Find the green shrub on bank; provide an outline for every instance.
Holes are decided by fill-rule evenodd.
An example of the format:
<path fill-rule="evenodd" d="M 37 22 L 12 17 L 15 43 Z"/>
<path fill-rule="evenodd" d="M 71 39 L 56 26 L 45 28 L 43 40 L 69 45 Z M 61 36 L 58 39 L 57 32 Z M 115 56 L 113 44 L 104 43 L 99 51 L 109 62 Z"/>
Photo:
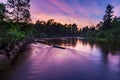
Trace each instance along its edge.
<path fill-rule="evenodd" d="M 94 37 L 88 37 L 90 38 L 86 38 L 90 41 L 94 41 L 97 42 L 95 41 L 99 42 L 103 42 L 104 43 L 110 41 L 106 38 L 102 38 Z"/>
<path fill-rule="evenodd" d="M 24 32 L 20 30 L 20 26 L 16 23 L 12 22 L 0 21 L 0 42 L 3 43 L 12 42 L 16 42 L 24 38 L 25 38 L 25 33 Z"/>
<path fill-rule="evenodd" d="M 25 38 L 25 36 L 24 32 L 20 31 L 16 29 L 11 29 L 9 30 L 8 30 L 7 34 L 8 36 L 8 40 L 12 42 L 15 42 Z"/>

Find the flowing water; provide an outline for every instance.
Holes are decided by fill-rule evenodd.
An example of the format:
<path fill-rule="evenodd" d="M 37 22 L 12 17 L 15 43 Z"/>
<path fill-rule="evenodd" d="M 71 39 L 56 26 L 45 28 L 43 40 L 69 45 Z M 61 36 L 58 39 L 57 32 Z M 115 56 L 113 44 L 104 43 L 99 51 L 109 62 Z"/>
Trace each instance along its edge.
<path fill-rule="evenodd" d="M 55 39 L 44 39 L 40 41 L 42 43 L 36 43 L 30 44 L 30 49 L 27 49 L 25 53 L 21 56 L 22 58 L 16 61 L 15 64 L 12 65 L 11 68 L 6 71 L 4 71 L 0 78 L 2 78 L 0 80 L 120 80 L 120 44 L 116 42 L 101 43 L 95 42 L 90 42 L 80 38 L 57 38 Z M 61 46 L 65 48 L 65 49 L 60 48 L 52 47 L 53 45 L 57 46 Z"/>

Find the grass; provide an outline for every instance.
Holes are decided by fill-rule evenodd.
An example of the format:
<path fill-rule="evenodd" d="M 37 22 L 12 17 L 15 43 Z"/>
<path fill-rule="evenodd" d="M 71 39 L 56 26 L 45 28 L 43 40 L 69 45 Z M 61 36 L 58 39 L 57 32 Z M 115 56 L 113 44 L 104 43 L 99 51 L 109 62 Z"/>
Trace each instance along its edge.
<path fill-rule="evenodd" d="M 110 41 L 106 38 L 102 38 L 92 37 L 88 37 L 90 38 L 86 38 L 91 41 L 104 42 L 104 43 Z"/>

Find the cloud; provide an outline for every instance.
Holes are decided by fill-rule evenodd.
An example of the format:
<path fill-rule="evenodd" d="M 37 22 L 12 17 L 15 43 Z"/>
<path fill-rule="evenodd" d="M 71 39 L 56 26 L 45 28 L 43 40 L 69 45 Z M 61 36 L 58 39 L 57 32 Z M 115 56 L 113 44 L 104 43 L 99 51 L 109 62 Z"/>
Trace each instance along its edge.
<path fill-rule="evenodd" d="M 6 0 L 0 0 L 0 2 L 6 3 L 8 1 Z"/>
<path fill-rule="evenodd" d="M 92 25 L 97 23 L 97 20 L 93 17 L 90 15 L 93 13 L 99 16 L 100 14 L 100 10 L 98 9 L 94 10 L 96 9 L 93 9 L 93 7 L 89 7 L 89 10 L 87 5 L 86 7 L 85 5 L 85 7 L 79 4 L 78 0 L 74 0 L 74 1 L 72 0 L 72 3 L 70 3 L 66 2 L 69 0 L 43 0 L 39 1 L 37 3 L 35 2 L 32 3 L 34 3 L 31 10 L 32 14 L 33 19 L 34 17 L 33 21 L 38 20 L 36 19 L 46 20 L 51 19 L 55 19 L 55 20 L 64 24 L 67 23 L 76 23 L 80 26 Z M 95 7 L 97 6 L 95 5 L 94 5 Z"/>
<path fill-rule="evenodd" d="M 44 20 L 46 21 L 50 19 L 55 19 L 55 21 L 65 24 L 66 23 L 72 23 L 70 24 L 74 23 L 78 24 L 81 27 L 85 27 L 83 26 L 89 25 L 87 26 L 95 25 L 100 21 L 101 21 L 103 16 L 105 13 L 105 9 L 107 5 L 108 4 L 112 4 L 116 7 L 114 9 L 115 13 L 114 14 L 118 16 L 120 15 L 119 12 L 120 14 L 120 5 L 119 7 L 120 1 L 118 0 L 103 0 L 105 1 L 101 0 L 31 0 L 31 13 L 33 22 L 35 22 L 37 20 Z M 0 0 L 2 2 L 6 2 L 6 0 Z"/>

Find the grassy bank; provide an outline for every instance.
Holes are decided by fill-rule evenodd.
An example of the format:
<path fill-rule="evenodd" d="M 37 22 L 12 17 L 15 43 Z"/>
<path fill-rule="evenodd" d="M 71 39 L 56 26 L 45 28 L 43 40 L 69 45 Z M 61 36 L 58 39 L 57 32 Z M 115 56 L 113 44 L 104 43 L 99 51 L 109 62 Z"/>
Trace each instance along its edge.
<path fill-rule="evenodd" d="M 93 37 L 87 37 L 86 39 L 90 41 L 99 42 L 104 42 L 102 43 L 111 42 L 120 42 L 120 40 L 118 39 L 111 39 L 105 38 Z"/>

